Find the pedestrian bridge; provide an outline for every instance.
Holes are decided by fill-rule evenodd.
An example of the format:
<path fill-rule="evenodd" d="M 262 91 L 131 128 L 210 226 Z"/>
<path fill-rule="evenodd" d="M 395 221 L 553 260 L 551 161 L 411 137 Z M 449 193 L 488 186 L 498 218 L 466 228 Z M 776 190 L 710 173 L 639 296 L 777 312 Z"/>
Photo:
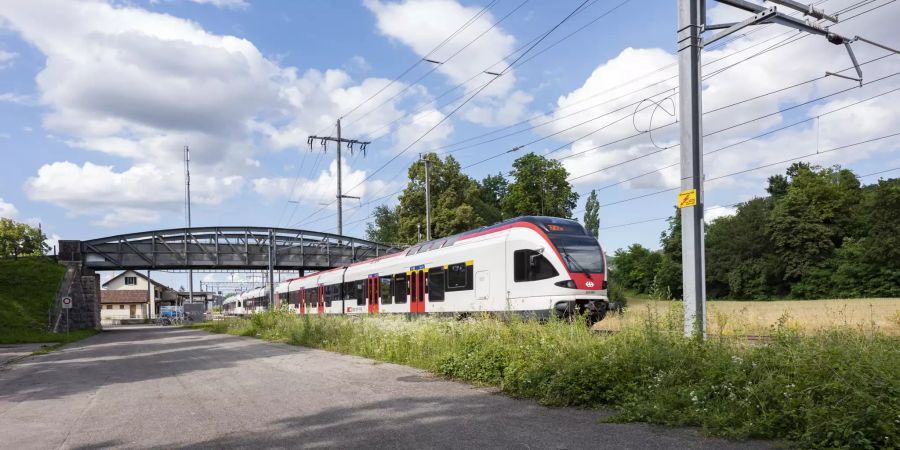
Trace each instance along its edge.
<path fill-rule="evenodd" d="M 196 227 L 149 231 L 112 236 L 83 241 L 73 240 L 60 240 L 59 258 L 63 261 L 81 262 L 83 267 L 98 270 L 135 269 L 160 270 L 195 269 L 235 270 L 322 270 L 369 259 L 398 251 L 395 247 L 365 240 L 327 233 L 293 229 L 256 227 Z"/>

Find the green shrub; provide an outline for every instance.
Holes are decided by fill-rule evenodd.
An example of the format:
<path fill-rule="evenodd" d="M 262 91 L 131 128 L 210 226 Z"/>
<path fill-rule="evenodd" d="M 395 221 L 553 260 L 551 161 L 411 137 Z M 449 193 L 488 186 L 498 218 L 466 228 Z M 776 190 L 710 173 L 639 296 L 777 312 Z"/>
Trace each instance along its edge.
<path fill-rule="evenodd" d="M 606 337 L 593 334 L 584 326 L 556 320 L 545 323 L 517 320 L 502 321 L 487 317 L 462 321 L 428 318 L 409 321 L 394 317 L 296 316 L 286 312 L 268 312 L 245 319 L 232 319 L 203 326 L 211 331 L 253 336 L 357 355 L 421 368 L 449 377 L 475 383 L 495 385 L 510 395 L 533 398 L 546 405 L 591 407 L 612 406 L 619 412 L 611 420 L 701 426 L 711 434 L 733 438 L 775 438 L 792 440 L 797 446 L 812 448 L 893 448 L 900 443 L 897 422 L 900 418 L 900 355 L 895 337 L 846 329 L 803 334 L 780 327 L 770 343 L 753 345 L 742 341 L 687 338 L 681 335 L 680 313 L 676 308 L 664 315 L 651 316 L 643 324 Z"/>

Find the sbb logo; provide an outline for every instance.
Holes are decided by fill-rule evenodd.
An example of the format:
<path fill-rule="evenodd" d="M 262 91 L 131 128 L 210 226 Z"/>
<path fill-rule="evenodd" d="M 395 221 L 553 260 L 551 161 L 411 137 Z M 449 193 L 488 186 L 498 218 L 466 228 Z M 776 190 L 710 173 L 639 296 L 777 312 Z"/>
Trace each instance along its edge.
<path fill-rule="evenodd" d="M 593 288 L 595 284 L 591 281 L 587 281 L 585 285 L 589 288 Z"/>

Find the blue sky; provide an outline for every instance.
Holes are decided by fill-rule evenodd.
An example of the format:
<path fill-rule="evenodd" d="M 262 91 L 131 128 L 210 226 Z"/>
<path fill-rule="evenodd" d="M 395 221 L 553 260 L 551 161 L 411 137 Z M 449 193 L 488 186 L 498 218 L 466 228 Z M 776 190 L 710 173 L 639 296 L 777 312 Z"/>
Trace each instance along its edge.
<path fill-rule="evenodd" d="M 334 132 L 330 124 L 384 86 L 486 6 L 487 10 L 430 57 L 444 62 L 433 73 L 413 83 L 433 65 L 424 62 L 344 119 L 343 135 L 373 141 L 365 158 L 345 153 L 345 186 L 363 200 L 345 202 L 345 233 L 363 237 L 371 200 L 398 190 L 405 182 L 406 168 L 421 151 L 458 149 L 447 145 L 532 118 L 514 129 L 523 133 L 453 153 L 463 166 L 537 139 L 525 149 L 466 170 L 474 178 L 509 170 L 513 159 L 527 150 L 560 158 L 573 177 L 600 170 L 575 181 L 580 210 L 589 190 L 618 184 L 599 191 L 602 206 L 678 185 L 678 166 L 639 176 L 678 161 L 677 147 L 655 152 L 678 141 L 674 119 L 658 108 L 635 109 L 638 101 L 649 97 L 669 110 L 676 84 L 674 61 L 675 1 L 593 2 L 534 49 L 534 54 L 591 21 L 598 20 L 522 66 L 512 68 L 452 116 L 446 117 L 458 103 L 443 105 L 464 90 L 436 99 L 437 95 L 484 70 L 501 71 L 516 57 L 503 57 L 544 32 L 575 8 L 581 1 L 457 0 L 272 1 L 210 0 L 101 1 L 12 1 L 0 4 L 0 141 L 5 159 L 0 168 L 0 215 L 41 224 L 48 233 L 62 239 L 85 239 L 127 232 L 183 226 L 182 147 L 192 147 L 193 225 L 288 226 L 334 232 L 334 209 L 320 204 L 334 199 L 333 152 L 308 151 L 306 135 Z M 781 109 L 852 87 L 853 82 L 832 77 L 806 82 L 850 66 L 846 51 L 818 37 L 805 38 L 772 24 L 745 31 L 705 51 L 706 75 L 738 62 L 705 82 L 704 100 L 707 111 L 754 97 L 762 97 L 707 115 L 704 126 L 707 133 L 764 117 L 706 138 L 707 150 L 733 145 L 706 158 L 707 179 L 900 131 L 897 106 L 900 57 L 881 58 L 863 66 L 865 86 L 780 113 Z M 675 193 L 665 193 L 601 207 L 602 242 L 610 251 L 637 242 L 656 248 L 664 220 L 617 226 L 671 215 Z M 900 20 L 900 6 L 892 1 L 825 0 L 820 6 L 831 12 L 847 9 L 835 31 L 900 46 L 892 26 Z M 900 167 L 896 136 L 804 159 L 821 165 L 838 164 L 864 174 Z M 764 178 L 787 167 L 788 162 L 706 183 L 709 218 L 734 212 L 728 205 L 763 194 Z M 710 10 L 712 22 L 741 19 L 745 14 L 720 5 Z M 861 62 L 885 55 L 884 51 L 858 42 L 853 46 Z M 424 135 L 420 142 L 373 176 L 377 167 Z M 591 150 L 645 129 L 651 124 L 657 131 Z M 744 140 L 805 119 L 804 123 L 738 145 Z M 465 86 L 470 93 L 491 77 L 482 74 Z"/>

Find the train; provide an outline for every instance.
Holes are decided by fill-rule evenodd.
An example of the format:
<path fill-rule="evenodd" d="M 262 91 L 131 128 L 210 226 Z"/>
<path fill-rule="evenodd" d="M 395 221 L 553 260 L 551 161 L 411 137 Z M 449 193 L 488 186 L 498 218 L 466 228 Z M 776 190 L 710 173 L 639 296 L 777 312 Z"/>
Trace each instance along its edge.
<path fill-rule="evenodd" d="M 288 280 L 275 285 L 275 307 L 285 306 L 297 314 L 388 314 L 465 316 L 478 313 L 511 313 L 544 319 L 554 315 L 561 318 L 584 317 L 591 323 L 602 320 L 609 308 L 606 257 L 597 239 L 574 220 L 540 216 L 523 216 L 466 232 L 416 244 L 402 251 Z M 256 288 L 228 298 L 223 304 L 225 315 L 245 315 L 269 308 L 269 288 Z"/>

